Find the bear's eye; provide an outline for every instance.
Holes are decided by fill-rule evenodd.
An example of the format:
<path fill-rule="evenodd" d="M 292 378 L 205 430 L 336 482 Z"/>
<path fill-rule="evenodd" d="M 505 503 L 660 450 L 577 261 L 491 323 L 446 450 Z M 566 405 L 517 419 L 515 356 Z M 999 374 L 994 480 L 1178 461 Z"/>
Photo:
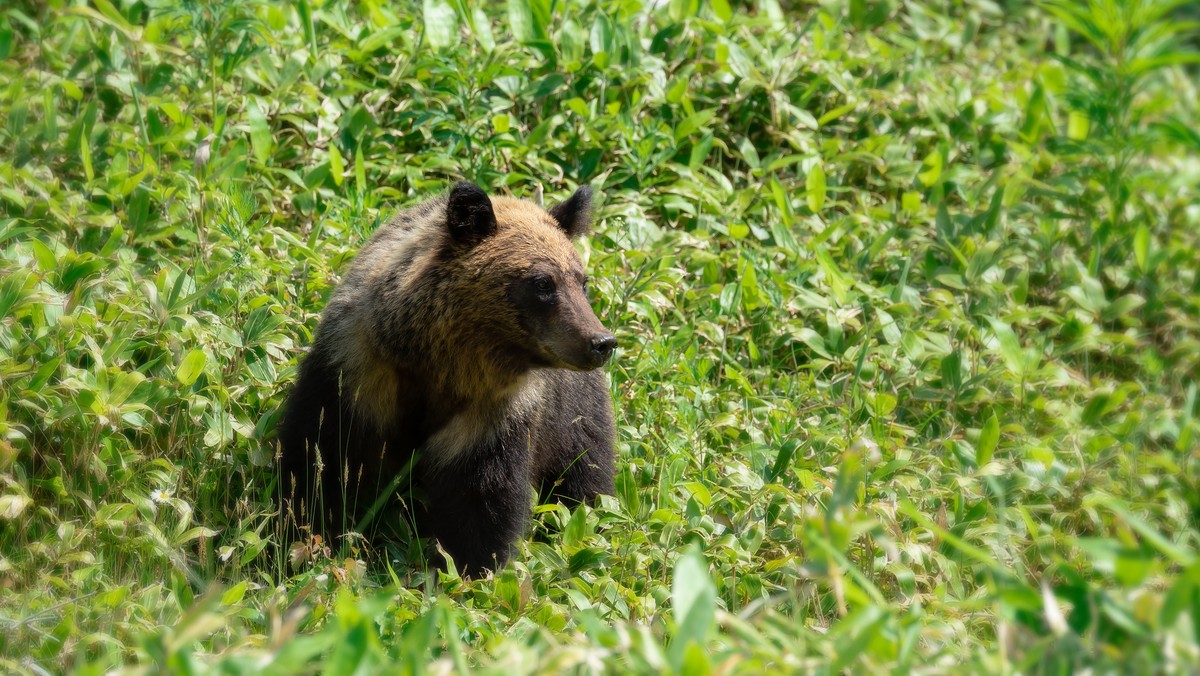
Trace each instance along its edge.
<path fill-rule="evenodd" d="M 585 277 L 582 281 L 582 289 L 585 294 L 587 294 L 589 290 L 589 284 L 590 280 Z"/>
<path fill-rule="evenodd" d="M 533 286 L 536 292 L 542 295 L 547 295 L 551 294 L 555 291 L 554 282 L 548 277 L 540 276 L 533 279 Z"/>

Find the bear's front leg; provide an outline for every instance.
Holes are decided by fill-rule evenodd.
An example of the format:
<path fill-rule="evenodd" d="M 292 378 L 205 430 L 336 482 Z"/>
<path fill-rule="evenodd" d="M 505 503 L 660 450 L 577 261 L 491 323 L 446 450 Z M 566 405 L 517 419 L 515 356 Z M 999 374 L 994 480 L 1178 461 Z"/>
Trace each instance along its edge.
<path fill-rule="evenodd" d="M 534 448 L 534 485 L 538 487 L 541 503 L 559 500 L 572 506 L 581 502 L 592 504 L 598 494 L 614 494 L 614 423 L 607 383 L 601 372 L 564 372 L 554 374 L 545 393 L 545 409 L 537 422 L 532 436 Z"/>
<path fill-rule="evenodd" d="M 530 493 L 527 470 L 527 449 L 522 445 L 498 439 L 459 455 L 448 464 L 438 465 L 436 457 L 423 459 L 422 481 L 428 500 L 427 522 L 439 543 L 453 559 L 461 574 L 468 577 L 478 576 L 487 570 L 498 570 L 508 561 L 514 542 L 523 535 L 529 515 Z"/>

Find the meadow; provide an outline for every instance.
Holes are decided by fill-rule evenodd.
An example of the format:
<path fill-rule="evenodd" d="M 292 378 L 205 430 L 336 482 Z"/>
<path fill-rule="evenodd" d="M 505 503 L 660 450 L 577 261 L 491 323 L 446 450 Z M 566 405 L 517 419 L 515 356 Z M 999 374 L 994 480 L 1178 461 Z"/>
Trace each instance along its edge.
<path fill-rule="evenodd" d="M 0 667 L 6 673 L 614 673 L 1200 673 L 1200 12 L 1183 0 L 814 0 L 570 0 L 383 2 L 379 0 L 14 0 L 0 8 Z M 530 535 L 504 570 L 476 581 L 424 566 L 421 540 L 289 541 L 278 524 L 273 428 L 328 296 L 366 236 L 404 207 L 440 193 L 465 178 L 499 194 L 559 200 L 584 183 L 597 190 L 597 229 L 580 247 L 591 273 L 594 308 L 622 345 L 609 369 L 618 420 L 617 493 L 592 507 L 537 506 Z"/>

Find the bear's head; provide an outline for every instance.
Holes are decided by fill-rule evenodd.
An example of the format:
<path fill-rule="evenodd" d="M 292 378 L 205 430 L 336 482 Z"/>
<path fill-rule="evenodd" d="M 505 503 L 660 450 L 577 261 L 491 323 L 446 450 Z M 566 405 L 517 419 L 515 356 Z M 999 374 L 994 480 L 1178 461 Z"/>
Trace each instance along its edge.
<path fill-rule="evenodd" d="M 473 296 L 467 302 L 481 312 L 475 316 L 489 330 L 498 350 L 516 355 L 530 367 L 551 367 L 590 371 L 608 362 L 618 342 L 613 334 L 604 327 L 593 312 L 588 297 L 588 279 L 581 260 L 571 241 L 587 233 L 591 225 L 591 188 L 582 186 L 568 199 L 547 211 L 530 202 L 500 197 L 491 199 L 481 188 L 467 181 L 454 185 L 447 201 L 446 221 L 450 236 L 450 257 L 463 267 L 467 283 L 462 289 Z"/>

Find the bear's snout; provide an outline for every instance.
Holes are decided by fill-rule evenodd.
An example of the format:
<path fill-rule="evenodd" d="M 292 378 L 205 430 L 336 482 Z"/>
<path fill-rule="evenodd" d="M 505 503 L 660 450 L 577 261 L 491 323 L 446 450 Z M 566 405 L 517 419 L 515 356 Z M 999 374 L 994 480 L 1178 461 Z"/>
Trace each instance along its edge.
<path fill-rule="evenodd" d="M 613 334 L 606 332 L 602 332 L 593 335 L 591 339 L 591 353 L 595 369 L 602 366 L 608 362 L 618 344 L 616 338 Z"/>
<path fill-rule="evenodd" d="M 566 335 L 560 334 L 543 344 L 545 349 L 559 368 L 566 368 L 576 371 L 590 371 L 604 366 L 611 358 L 618 344 L 616 337 L 601 326 L 593 330 L 569 331 Z"/>

